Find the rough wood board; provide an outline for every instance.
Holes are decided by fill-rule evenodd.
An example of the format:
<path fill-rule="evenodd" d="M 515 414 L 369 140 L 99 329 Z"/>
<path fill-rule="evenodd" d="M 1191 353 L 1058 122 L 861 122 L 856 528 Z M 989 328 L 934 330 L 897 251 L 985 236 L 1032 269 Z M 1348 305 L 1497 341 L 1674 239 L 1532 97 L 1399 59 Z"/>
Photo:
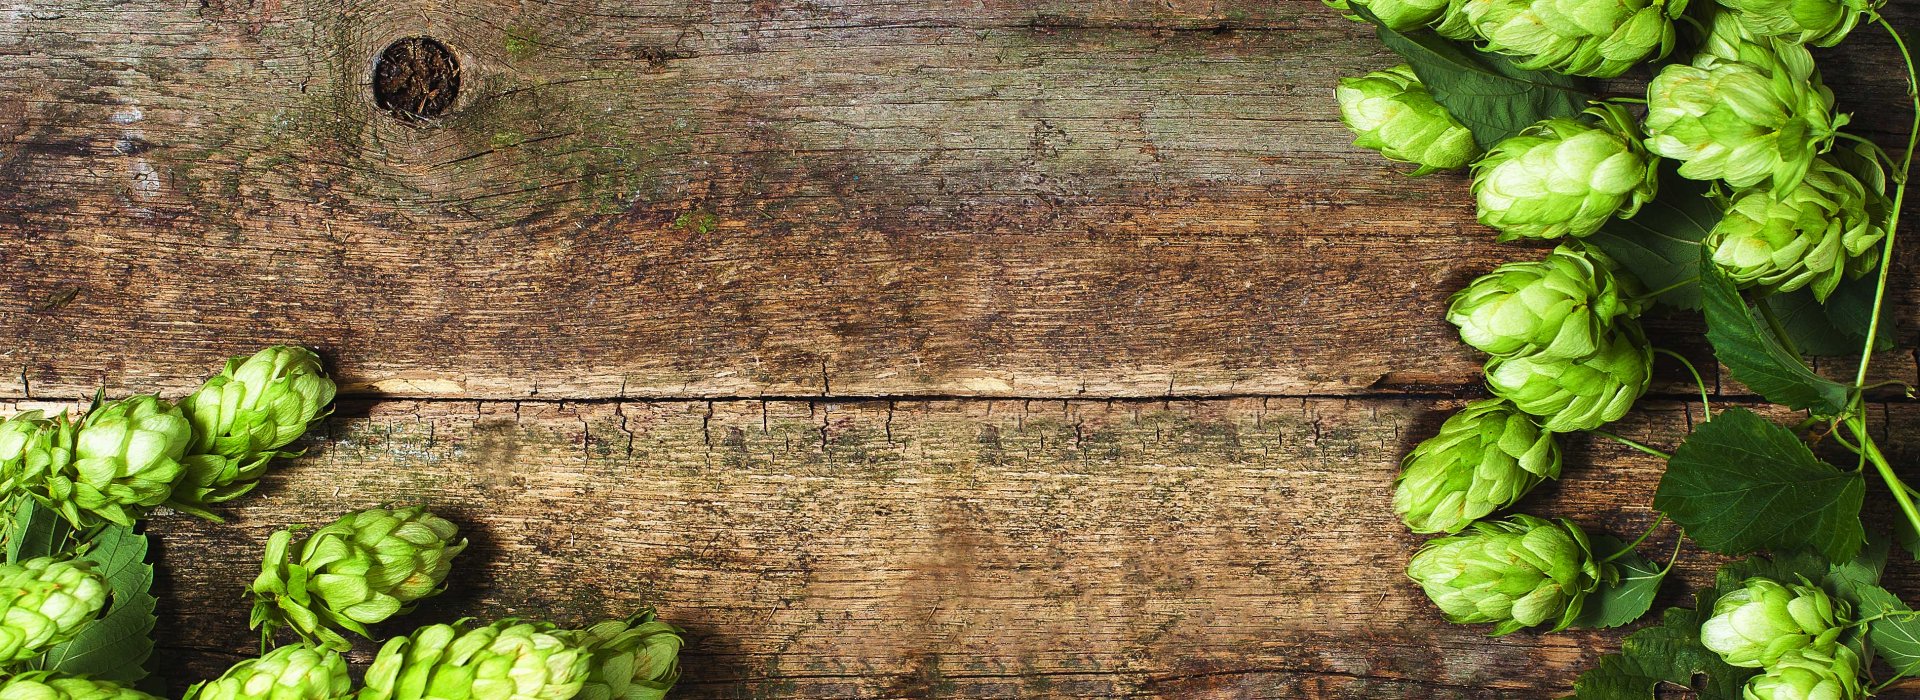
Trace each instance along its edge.
<path fill-rule="evenodd" d="M 227 526 L 167 517 L 151 524 L 164 564 L 162 643 L 175 683 L 208 674 L 254 647 L 239 592 L 269 530 L 384 501 L 422 501 L 468 525 L 476 544 L 457 569 L 458 586 L 409 621 L 520 614 L 575 623 L 652 602 L 692 631 L 695 647 L 687 654 L 684 698 L 897 697 L 1462 698 L 1551 697 L 1615 643 L 1617 634 L 1583 632 L 1486 638 L 1483 629 L 1447 625 L 1399 572 L 1415 543 L 1386 508 L 1398 453 L 1431 431 L 1453 401 L 1244 399 L 1162 402 L 962 401 L 832 404 L 798 402 L 554 403 L 395 402 L 345 406 L 305 457 L 276 471 Z M 1659 464 L 1638 453 L 1569 437 L 1567 478 L 1531 496 L 1523 507 L 1628 536 L 1646 526 Z M 1619 426 L 1628 435 L 1669 446 L 1687 419 L 1685 407 L 1656 404 Z M 1714 562 L 1690 550 L 1681 568 L 1694 584 Z M 1912 435 L 1920 414 L 1902 406 L 1895 430 Z M 1649 552 L 1671 544 L 1670 531 L 1654 537 Z M 1662 601 L 1682 601 L 1677 585 Z"/>
<path fill-rule="evenodd" d="M 1439 320 L 1446 295 L 1497 262 L 1536 254 L 1490 243 L 1456 175 L 1407 180 L 1374 154 L 1353 149 L 1332 108 L 1332 80 L 1396 62 L 1367 31 L 1314 2 L 788 1 L 576 3 L 469 1 L 115 3 L 62 0 L 9 11 L 0 20 L 0 336 L 0 396 L 70 398 L 98 387 L 184 390 L 225 355 L 268 342 L 297 342 L 326 350 L 351 391 L 415 397 L 1103 396 L 1334 394 L 1471 387 L 1478 363 Z M 389 41 L 416 33 L 445 39 L 464 59 L 465 97 L 442 124 L 413 129 L 374 111 L 367 84 L 372 58 Z M 1831 80 L 1873 133 L 1901 124 L 1888 42 L 1866 32 L 1826 59 Z M 1902 291 L 1901 336 L 1910 339 L 1920 296 Z"/>

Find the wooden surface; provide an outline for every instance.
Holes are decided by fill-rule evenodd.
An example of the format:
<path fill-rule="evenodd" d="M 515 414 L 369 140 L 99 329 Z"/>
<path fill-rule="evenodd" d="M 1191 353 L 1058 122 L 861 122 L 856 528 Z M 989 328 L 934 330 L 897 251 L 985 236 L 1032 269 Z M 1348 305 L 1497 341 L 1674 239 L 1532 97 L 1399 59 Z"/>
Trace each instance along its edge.
<path fill-rule="evenodd" d="M 1457 175 L 1413 179 L 1349 142 L 1332 109 L 1332 80 L 1397 62 L 1364 30 L 1309 0 L 522 2 L 483 0 L 0 3 L 0 355 L 0 401 L 63 402 L 93 391 L 183 393 L 227 355 L 277 341 L 319 347 L 349 391 L 339 415 L 223 527 L 166 515 L 155 521 L 167 598 L 161 635 L 167 678 L 179 684 L 210 673 L 252 647 L 239 595 L 270 529 L 384 501 L 424 501 L 460 519 L 478 541 L 453 590 L 413 620 L 519 613 L 576 622 L 650 602 L 695 633 L 682 697 L 1085 697 L 1488 698 L 1553 696 L 1618 637 L 1594 632 L 1492 639 L 1444 623 L 1399 573 L 1416 542 L 1387 513 L 1397 457 L 1478 387 L 1478 361 L 1440 321 L 1446 295 L 1496 263 L 1538 253 L 1491 243 Z M 1626 535 L 1645 525 L 1657 465 L 1635 454 L 1573 440 L 1568 478 L 1525 506 Z M 445 41 L 463 61 L 463 93 L 439 121 L 410 127 L 373 108 L 371 61 L 390 41 L 419 34 Z M 1864 133 L 1885 138 L 1905 123 L 1890 42 L 1866 31 L 1821 61 Z M 1910 253 L 1898 269 L 1899 350 L 1880 361 L 1885 375 L 1913 381 L 1919 315 Z M 1688 422 L 1682 405 L 1658 398 L 1623 430 L 1670 446 Z M 1920 410 L 1901 402 L 1887 410 L 1895 447 L 1915 444 Z M 1655 339 L 1700 354 L 1687 319 L 1656 321 Z M 1695 555 L 1683 565 L 1694 581 L 1713 563 Z M 1915 25 L 1912 4 L 1894 3 L 1896 22 Z"/>

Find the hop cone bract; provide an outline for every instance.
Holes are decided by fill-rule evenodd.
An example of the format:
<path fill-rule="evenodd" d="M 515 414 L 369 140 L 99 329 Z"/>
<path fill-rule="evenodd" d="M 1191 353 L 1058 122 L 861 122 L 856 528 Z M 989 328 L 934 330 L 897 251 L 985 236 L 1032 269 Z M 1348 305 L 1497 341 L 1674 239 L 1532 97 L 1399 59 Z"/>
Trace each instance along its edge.
<path fill-rule="evenodd" d="M 1700 638 L 1703 645 L 1717 653 L 1730 665 L 1751 668 L 1771 666 L 1788 652 L 1802 649 L 1829 650 L 1850 623 L 1846 602 L 1833 600 L 1824 590 L 1808 585 L 1784 584 L 1765 578 L 1747 578 L 1742 587 L 1719 598 L 1714 605 L 1713 614 L 1701 627 Z"/>
<path fill-rule="evenodd" d="M 1824 301 L 1845 278 L 1857 277 L 1877 267 L 1879 256 L 1872 254 L 1886 235 L 1884 227 L 1890 205 L 1880 191 L 1879 179 L 1871 177 L 1872 186 L 1821 156 L 1798 185 L 1782 193 L 1755 188 L 1736 195 L 1724 215 L 1703 241 L 1713 260 L 1737 286 L 1780 292 L 1808 288 L 1817 300 Z"/>
<path fill-rule="evenodd" d="M 1363 77 L 1342 79 L 1336 91 L 1343 121 L 1356 135 L 1355 145 L 1377 151 L 1390 160 L 1419 164 L 1416 175 L 1466 166 L 1480 152 L 1471 132 L 1436 102 L 1408 65 L 1403 64 L 1390 69 L 1371 73 Z"/>
<path fill-rule="evenodd" d="M 1486 49 L 1514 56 L 1521 68 L 1597 77 L 1614 77 L 1641 62 L 1666 56 L 1676 39 L 1671 13 L 1677 13 L 1684 3 L 1665 0 L 1464 0 L 1462 10 Z"/>
<path fill-rule="evenodd" d="M 257 658 L 244 660 L 231 667 L 215 680 L 194 685 L 185 693 L 184 700 L 333 700 L 347 696 L 351 691 L 351 683 L 345 658 L 336 651 L 300 645 L 289 645 L 277 648 Z"/>
<path fill-rule="evenodd" d="M 1503 400 L 1483 400 L 1470 403 L 1445 421 L 1437 435 L 1418 444 L 1404 460 L 1402 472 L 1396 481 L 1393 508 L 1414 533 L 1458 532 L 1474 521 L 1511 505 L 1545 479 L 1559 477 L 1561 455 L 1551 434 L 1541 431 L 1534 420 Z"/>
<path fill-rule="evenodd" d="M 1554 118 L 1544 120 L 1495 145 L 1474 167 L 1473 185 L 1479 221 L 1502 232 L 1501 239 L 1581 237 L 1594 233 L 1612 217 L 1629 218 L 1657 194 L 1658 160 L 1645 151 L 1639 129 L 1629 113 L 1615 104 L 1587 110 L 1592 119 Z"/>
<path fill-rule="evenodd" d="M 33 671 L 19 674 L 0 680 L 0 700 L 161 700 L 154 696 L 111 682 L 94 680 L 82 677 L 63 677 L 44 671 Z"/>
<path fill-rule="evenodd" d="M 1745 34 L 1728 12 L 1716 13 L 1707 44 L 1691 63 L 1665 66 L 1648 85 L 1647 148 L 1655 154 L 1680 161 L 1679 175 L 1696 180 L 1723 179 L 1738 189 L 1763 185 L 1776 192 L 1793 190 L 1812 165 L 1815 155 L 1825 151 L 1849 116 L 1833 114 L 1833 94 L 1821 81 L 1811 55 L 1803 45 Z"/>
<path fill-rule="evenodd" d="M 463 623 L 423 627 L 411 635 L 388 640 L 368 670 L 357 700 L 573 700 L 580 692 L 589 674 L 591 656 L 564 633 L 543 632 L 540 625 L 504 619 L 491 625 L 468 630 Z"/>
<path fill-rule="evenodd" d="M 1396 31 L 1404 32 L 1418 29 L 1439 19 L 1449 4 L 1449 0 L 1352 0 L 1353 4 L 1363 6 L 1385 25 Z"/>
<path fill-rule="evenodd" d="M 1790 41 L 1824 47 L 1834 46 L 1856 27 L 1863 17 L 1882 4 L 1884 0 L 1718 0 L 1720 5 L 1731 10 L 1744 29 L 1755 35 L 1777 37 Z"/>
<path fill-rule="evenodd" d="M 1561 246 L 1540 261 L 1507 263 L 1480 277 L 1451 298 L 1446 319 L 1459 328 L 1462 341 L 1496 357 L 1534 356 L 1541 359 L 1579 359 L 1595 353 L 1609 338 L 1618 320 L 1632 317 L 1642 309 L 1633 299 L 1639 285 L 1629 276 L 1615 276 L 1612 261 L 1602 253 Z"/>
<path fill-rule="evenodd" d="M 1519 409 L 1542 419 L 1542 428 L 1557 433 L 1592 429 L 1621 418 L 1646 390 L 1651 376 L 1652 352 L 1636 320 L 1622 319 L 1594 354 L 1573 360 L 1533 355 L 1494 359 L 1484 367 L 1488 388 L 1495 395 L 1512 401 Z"/>
<path fill-rule="evenodd" d="M 94 571 L 90 562 L 52 557 L 39 557 L 12 564 L 0 564 L 0 666 L 34 658 L 54 646 L 71 640 L 86 626 L 96 620 L 109 601 L 110 590 L 107 581 Z"/>
<path fill-rule="evenodd" d="M 236 498 L 252 489 L 273 458 L 298 454 L 279 450 L 303 434 L 311 423 L 326 416 L 336 388 L 313 352 L 301 347 L 273 346 L 248 357 L 232 357 L 224 368 L 180 404 L 195 433 L 187 451 L 186 476 L 172 496 L 172 505 L 186 511 L 211 517 L 204 507 Z"/>
<path fill-rule="evenodd" d="M 1859 682 L 1861 664 L 1858 656 L 1845 646 L 1836 645 L 1831 648 L 1819 650 L 1808 648 L 1788 652 L 1761 674 L 1750 679 L 1743 690 L 1744 700 L 1854 700 L 1867 697 Z"/>
<path fill-rule="evenodd" d="M 251 626 L 272 629 L 285 624 L 307 641 L 328 648 L 344 650 L 349 646 L 340 629 L 368 637 L 365 627 L 411 609 L 412 602 L 440 593 L 453 557 L 466 547 L 465 539 L 456 540 L 457 526 L 416 506 L 398 509 L 376 508 L 350 513 L 310 534 L 297 549 L 292 546 L 292 531 L 283 529 L 269 537 L 261 572 L 250 588 L 255 598 Z"/>
<path fill-rule="evenodd" d="M 1554 632 L 1567 627 L 1579 615 L 1587 595 L 1597 588 L 1603 578 L 1603 565 L 1596 561 L 1583 530 L 1569 521 L 1552 522 L 1527 515 L 1516 515 L 1505 521 L 1476 521 L 1466 533 L 1433 540 L 1412 557 L 1407 572 L 1452 622 L 1463 624 L 1493 623 L 1496 636 L 1539 625 L 1551 625 Z"/>
<path fill-rule="evenodd" d="M 26 411 L 0 422 L 0 500 L 21 493 L 44 496 L 45 484 L 50 475 L 67 473 L 72 463 L 77 426 L 62 413 L 49 418 L 41 411 Z"/>
<path fill-rule="evenodd" d="M 681 676 L 678 657 L 684 642 L 684 631 L 656 619 L 654 611 L 647 610 L 628 619 L 606 621 L 575 634 L 575 640 L 591 656 L 590 673 L 576 700 L 661 700 Z"/>
<path fill-rule="evenodd" d="M 183 473 L 182 459 L 193 431 L 178 407 L 153 395 L 141 395 L 100 405 L 89 412 L 77 431 L 73 460 L 67 469 L 49 474 L 34 495 L 50 508 L 58 511 L 76 525 L 87 526 L 101 520 L 129 526 L 151 508 L 164 502 Z"/>

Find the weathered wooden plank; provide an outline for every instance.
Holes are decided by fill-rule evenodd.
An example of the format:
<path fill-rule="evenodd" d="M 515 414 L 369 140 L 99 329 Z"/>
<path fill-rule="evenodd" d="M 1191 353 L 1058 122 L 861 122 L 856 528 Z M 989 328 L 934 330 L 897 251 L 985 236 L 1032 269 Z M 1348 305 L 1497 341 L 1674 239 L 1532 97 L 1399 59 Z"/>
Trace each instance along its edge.
<path fill-rule="evenodd" d="M 1439 317 L 1446 294 L 1498 261 L 1532 254 L 1494 244 L 1473 222 L 1460 177 L 1406 180 L 1372 154 L 1353 150 L 1331 111 L 1331 80 L 1394 62 L 1365 31 L 1311 2 L 781 2 L 569 4 L 424 2 L 155 5 L 63 1 L 5 15 L 0 30 L 0 328 L 0 396 L 65 398 L 108 387 L 185 389 L 225 354 L 280 340 L 324 348 L 353 392 L 422 397 L 1034 396 L 1299 395 L 1472 386 L 1478 358 L 1452 341 Z M 367 84 L 373 56 L 391 40 L 418 33 L 441 37 L 463 58 L 465 87 L 455 112 L 422 129 L 375 112 Z M 1834 81 L 1852 104 L 1888 105 L 1899 90 L 1883 40 L 1829 52 Z M 1874 108 L 1862 122 L 1890 130 L 1900 110 Z"/>
<path fill-rule="evenodd" d="M 268 530 L 386 501 L 424 502 L 465 524 L 475 541 L 449 594 L 426 605 L 409 622 L 520 614 L 576 622 L 653 602 L 693 632 L 685 697 L 1179 697 L 1442 698 L 1551 697 L 1618 638 L 1589 632 L 1485 638 L 1481 629 L 1447 626 L 1399 572 L 1415 544 L 1386 508 L 1399 453 L 1432 430 L 1452 402 L 1324 399 L 1241 399 L 1162 402 L 1047 401 L 543 403 L 401 402 L 346 404 L 304 457 L 274 472 L 225 526 L 166 516 L 150 525 L 162 555 L 168 675 L 178 683 L 209 672 L 254 647 L 240 596 Z M 1629 536 L 1646 525 L 1659 464 L 1638 453 L 1569 436 L 1567 479 L 1532 496 L 1523 507 Z M 1624 434 L 1670 446 L 1687 421 L 1685 406 L 1654 405 L 1620 426 Z M 1681 570 L 1695 583 L 1714 562 L 1689 549 Z M 1902 405 L 1892 429 L 1911 435 L 1920 415 Z"/>

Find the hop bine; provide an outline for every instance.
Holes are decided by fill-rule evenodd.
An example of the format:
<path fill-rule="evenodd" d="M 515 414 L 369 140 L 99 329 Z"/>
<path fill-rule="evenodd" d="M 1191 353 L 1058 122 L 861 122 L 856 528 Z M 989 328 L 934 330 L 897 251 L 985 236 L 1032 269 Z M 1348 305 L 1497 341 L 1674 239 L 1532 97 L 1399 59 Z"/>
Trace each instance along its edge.
<path fill-rule="evenodd" d="M 1545 479 L 1559 477 L 1562 457 L 1552 435 L 1541 430 L 1534 420 L 1503 400 L 1474 401 L 1445 421 L 1437 435 L 1418 444 L 1403 462 L 1403 469 L 1395 484 L 1393 508 L 1414 533 L 1459 532 L 1475 520 L 1510 506 Z"/>
<path fill-rule="evenodd" d="M 365 627 L 411 609 L 415 601 L 439 594 L 453 557 L 466 547 L 465 539 L 456 540 L 457 526 L 416 506 L 402 509 L 376 508 L 350 513 L 310 534 L 296 549 L 292 544 L 292 530 L 281 530 L 271 535 L 263 558 L 262 571 L 250 587 L 255 600 L 251 623 L 269 639 L 278 627 L 287 626 L 307 642 L 342 651 L 350 647 L 341 630 L 369 637 Z"/>
<path fill-rule="evenodd" d="M 107 605 L 110 593 L 107 581 L 94 571 L 90 562 L 54 557 L 39 557 L 11 564 L 0 564 L 0 666 L 33 659 L 54 646 L 72 640 L 86 626 L 96 620 Z"/>
<path fill-rule="evenodd" d="M 1685 0 L 1464 0 L 1460 8 L 1475 34 L 1483 40 L 1485 49 L 1517 57 L 1517 65 L 1528 70 L 1549 70 L 1567 74 L 1611 78 L 1642 62 L 1662 58 L 1670 51 L 1676 38 L 1672 19 L 1684 9 Z"/>
<path fill-rule="evenodd" d="M 1750 679 L 1743 690 L 1744 700 L 1854 700 L 1866 697 L 1859 680 L 1862 665 L 1857 655 L 1846 647 L 1837 645 L 1823 651 L 1807 648 L 1788 652 L 1761 674 Z"/>
<path fill-rule="evenodd" d="M 345 659 L 339 652 L 302 645 L 290 645 L 277 648 L 257 658 L 240 661 L 214 680 L 190 686 L 183 700 L 334 700 L 351 694 L 351 684 Z"/>
<path fill-rule="evenodd" d="M 1765 578 L 1748 578 L 1741 588 L 1719 598 L 1714 605 L 1713 614 L 1701 627 L 1700 638 L 1703 645 L 1718 654 L 1730 665 L 1749 668 L 1773 667 L 1786 653 L 1807 649 L 1829 653 L 1850 623 L 1846 603 L 1834 600 L 1820 588 L 1804 584 L 1784 584 Z"/>
<path fill-rule="evenodd" d="M 1862 180 L 1824 156 L 1815 159 L 1806 176 L 1795 187 L 1782 193 L 1757 188 L 1739 193 L 1703 241 L 1713 260 L 1737 286 L 1784 293 L 1807 287 L 1819 301 L 1824 301 L 1844 279 L 1860 277 L 1878 266 L 1877 246 L 1887 233 L 1884 227 L 1892 206 L 1884 194 L 1884 176 L 1872 159 L 1859 159 L 1867 178 Z"/>
<path fill-rule="evenodd" d="M 45 671 L 34 671 L 11 676 L 0 681 L 0 700 L 161 700 L 154 696 L 110 682 L 78 677 L 61 677 Z"/>
<path fill-rule="evenodd" d="M 185 415 L 193 426 L 193 438 L 187 450 L 185 478 L 172 495 L 169 504 L 185 512 L 217 520 L 206 506 L 235 498 L 252 490 L 272 459 L 299 454 L 280 450 L 303 434 L 312 423 L 326 416 L 337 387 L 322 368 L 317 354 L 304 348 L 274 345 L 248 357 L 231 357 L 223 371 L 211 378 L 181 403 Z"/>
<path fill-rule="evenodd" d="M 1496 636 L 1539 625 L 1551 625 L 1551 632 L 1566 629 L 1579 614 L 1588 595 L 1614 573 L 1596 559 L 1583 531 L 1568 520 L 1553 522 L 1526 515 L 1516 515 L 1505 521 L 1476 521 L 1467 533 L 1433 540 L 1412 557 L 1407 573 L 1452 622 L 1460 624 L 1493 623 Z"/>
<path fill-rule="evenodd" d="M 566 633 L 543 631 L 543 626 L 509 619 L 469 630 L 465 622 L 424 627 L 407 636 L 393 638 L 384 645 L 369 668 L 356 700 L 571 700 L 580 694 L 590 672 L 592 657 Z"/>
<path fill-rule="evenodd" d="M 1479 221 L 1502 232 L 1501 240 L 1590 236 L 1613 217 L 1630 218 L 1657 193 L 1659 160 L 1646 152 L 1638 126 L 1630 114 L 1618 105 L 1606 105 L 1587 110 L 1588 119 L 1558 118 L 1546 119 L 1499 143 L 1474 165 L 1473 187 Z"/>
<path fill-rule="evenodd" d="M 1466 166 L 1480 152 L 1471 132 L 1436 102 L 1409 65 L 1403 64 L 1387 70 L 1370 73 L 1363 77 L 1342 79 L 1336 89 L 1342 120 L 1356 135 L 1355 145 L 1377 151 L 1390 160 L 1418 164 L 1415 176 Z"/>
<path fill-rule="evenodd" d="M 1637 315 L 1643 307 L 1633 296 L 1639 291 L 1637 282 L 1629 276 L 1615 276 L 1613 261 L 1600 252 L 1560 246 L 1541 261 L 1508 263 L 1477 279 L 1450 299 L 1447 320 L 1459 328 L 1462 341 L 1495 357 L 1532 356 L 1543 359 L 1579 359 L 1597 352 L 1619 322 Z"/>
<path fill-rule="evenodd" d="M 1544 430 L 1559 433 L 1589 430 L 1621 418 L 1648 388 L 1653 354 L 1636 320 L 1619 319 L 1614 330 L 1592 355 L 1572 360 L 1533 355 L 1493 359 L 1484 369 L 1489 390 L 1496 396 L 1512 401 L 1520 410 L 1541 418 Z"/>
<path fill-rule="evenodd" d="M 1801 45 L 1746 33 L 1730 13 L 1716 12 L 1706 45 L 1691 63 L 1665 66 L 1648 85 L 1647 148 L 1655 154 L 1680 161 L 1679 175 L 1696 180 L 1723 179 L 1736 188 L 1764 186 L 1773 192 L 1788 192 L 1797 187 L 1819 153 L 1825 152 L 1849 116 L 1833 114 L 1833 94 L 1821 81 L 1810 53 Z"/>

